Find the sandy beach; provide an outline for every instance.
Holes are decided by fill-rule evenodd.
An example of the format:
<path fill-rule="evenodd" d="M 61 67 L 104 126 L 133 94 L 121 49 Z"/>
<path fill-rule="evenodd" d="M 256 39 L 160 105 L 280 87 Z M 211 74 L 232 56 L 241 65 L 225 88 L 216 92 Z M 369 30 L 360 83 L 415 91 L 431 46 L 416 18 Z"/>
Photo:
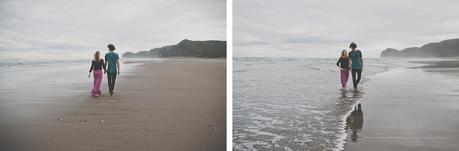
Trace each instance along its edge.
<path fill-rule="evenodd" d="M 66 91 L 76 92 L 75 96 L 51 95 L 45 95 L 32 103 L 20 103 L 11 101 L 3 98 L 15 98 L 6 88 L 1 91 L 3 97 L 1 106 L 2 112 L 0 124 L 1 128 L 0 142 L 1 150 L 226 150 L 226 64 L 225 59 L 171 59 L 156 63 L 146 63 L 138 66 L 128 73 L 122 73 L 117 79 L 115 95 L 111 97 L 107 95 L 106 76 L 102 88 L 103 96 L 96 98 L 90 97 L 87 83 L 80 83 L 62 86 L 62 89 L 72 88 Z M 20 96 L 25 100 L 38 98 L 27 98 L 27 92 Z"/>
<path fill-rule="evenodd" d="M 450 66 L 452 63 L 424 62 L 429 64 L 424 67 L 408 68 L 397 68 L 371 77 L 369 82 L 364 87 L 362 91 L 365 94 L 361 101 L 361 112 L 357 111 L 350 115 L 356 119 L 357 123 L 349 124 L 347 143 L 345 145 L 345 150 L 354 151 L 360 151 L 373 150 L 371 151 L 408 150 L 419 151 L 442 150 L 447 151 L 459 149 L 459 119 L 457 118 L 459 115 L 459 85 L 458 66 Z"/>

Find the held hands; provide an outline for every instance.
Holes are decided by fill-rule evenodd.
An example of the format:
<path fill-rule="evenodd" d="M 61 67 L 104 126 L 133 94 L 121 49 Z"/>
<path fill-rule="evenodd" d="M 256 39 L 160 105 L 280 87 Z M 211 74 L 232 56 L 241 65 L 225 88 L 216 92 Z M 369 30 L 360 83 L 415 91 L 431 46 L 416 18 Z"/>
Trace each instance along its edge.
<path fill-rule="evenodd" d="M 89 78 L 90 78 L 91 72 L 89 72 L 88 77 Z"/>
<path fill-rule="evenodd" d="M 118 70 L 117 74 L 120 75 L 120 72 Z"/>

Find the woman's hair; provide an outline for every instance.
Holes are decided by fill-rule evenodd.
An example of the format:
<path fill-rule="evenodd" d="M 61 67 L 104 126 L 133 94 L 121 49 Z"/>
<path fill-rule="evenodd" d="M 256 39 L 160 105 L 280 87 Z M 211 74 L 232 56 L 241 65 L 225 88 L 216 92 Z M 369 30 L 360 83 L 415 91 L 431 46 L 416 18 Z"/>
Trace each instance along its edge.
<path fill-rule="evenodd" d="M 111 51 L 115 50 L 115 46 L 112 44 L 108 44 L 107 46 L 110 51 Z"/>
<path fill-rule="evenodd" d="M 357 45 L 353 42 L 352 42 L 349 47 L 352 49 L 353 49 L 357 48 Z"/>
<path fill-rule="evenodd" d="M 346 50 L 342 50 L 341 55 L 342 58 L 347 58 L 347 54 Z"/>
<path fill-rule="evenodd" d="M 98 51 L 97 50 L 94 54 L 94 60 L 98 61 L 99 59 L 100 61 L 100 52 Z"/>

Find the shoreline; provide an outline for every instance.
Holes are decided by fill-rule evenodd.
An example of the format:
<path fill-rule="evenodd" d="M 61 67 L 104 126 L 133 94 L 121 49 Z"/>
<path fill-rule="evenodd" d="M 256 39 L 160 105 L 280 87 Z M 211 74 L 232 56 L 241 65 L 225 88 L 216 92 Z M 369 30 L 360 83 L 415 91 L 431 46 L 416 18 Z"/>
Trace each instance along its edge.
<path fill-rule="evenodd" d="M 363 89 L 364 90 L 367 84 L 372 82 L 372 77 L 373 77 L 379 74 L 381 74 L 402 68 L 404 68 L 398 64 L 394 64 L 392 61 L 391 65 L 387 65 L 389 66 L 385 68 L 385 70 L 374 73 L 366 74 L 362 75 L 362 78 L 359 84 L 359 87 L 358 91 L 354 91 L 353 88 L 349 88 L 352 84 L 352 78 L 350 74 L 349 76 L 348 83 L 348 87 L 345 91 L 341 90 L 341 93 L 351 93 L 354 95 L 359 95 L 359 97 L 352 99 L 356 101 L 351 105 L 351 107 L 346 114 L 344 114 L 341 118 L 340 128 L 342 133 L 343 133 L 338 140 L 336 140 L 337 144 L 336 148 L 331 149 L 337 151 L 346 150 L 346 146 L 349 142 L 349 137 L 350 137 L 347 131 L 348 123 L 348 119 L 351 115 L 356 107 L 361 103 L 361 101 L 365 99 L 365 91 L 360 91 Z M 399 60 L 391 60 L 394 61 L 401 61 Z"/>
<path fill-rule="evenodd" d="M 40 108 L 44 111 L 25 119 L 12 119 L 2 122 L 2 143 L 0 143 L 2 149 L 39 150 L 122 150 L 131 149 L 144 150 L 159 149 L 166 150 L 195 149 L 226 149 L 226 61 L 222 59 L 172 59 L 158 63 L 148 63 L 137 65 L 132 71 L 124 72 L 118 77 L 114 97 L 107 96 L 105 74 L 102 86 L 102 96 L 97 98 L 89 97 L 89 90 L 84 86 L 75 89 L 85 89 L 88 93 L 84 93 L 68 98 L 58 97 L 44 98 L 51 100 L 59 100 L 64 99 L 64 105 L 50 104 L 42 104 Z M 4 102 L 3 106 L 8 106 Z"/>
<path fill-rule="evenodd" d="M 448 77 L 443 74 L 457 75 L 457 68 L 442 67 L 443 70 L 430 72 L 432 66 L 426 66 L 421 64 L 422 67 L 407 67 L 391 69 L 390 71 L 374 75 L 370 81 L 366 86 L 365 95 L 357 104 L 361 104 L 362 109 L 359 114 L 354 114 L 352 118 L 356 118 L 362 121 L 355 126 L 346 122 L 350 129 L 346 130 L 347 137 L 344 146 L 344 150 L 450 150 L 454 150 L 459 146 L 452 142 L 459 142 L 459 136 L 455 129 L 459 124 L 459 120 L 450 119 L 445 117 L 445 115 L 453 117 L 457 115 L 450 113 L 459 110 L 459 108 L 453 107 L 459 105 L 454 99 L 454 90 L 459 87 L 453 85 L 454 81 L 459 81 L 459 77 Z M 425 135 L 434 138 L 423 138 Z M 429 84 L 428 80 L 432 80 Z"/>
<path fill-rule="evenodd" d="M 342 131 L 340 132 L 345 133 L 339 137 L 337 141 L 338 143 L 336 147 L 331 150 L 338 151 L 345 150 L 345 147 L 348 142 L 348 138 L 349 136 L 346 129 L 348 123 L 347 122 L 347 118 L 352 114 L 354 107 L 356 107 L 360 103 L 364 96 L 360 97 L 362 98 L 357 99 L 355 103 L 351 105 L 351 109 L 344 115 L 341 118 L 342 121 L 339 126 Z M 350 93 L 355 93 L 353 92 L 352 92 Z M 385 72 L 387 72 L 386 70 Z"/>

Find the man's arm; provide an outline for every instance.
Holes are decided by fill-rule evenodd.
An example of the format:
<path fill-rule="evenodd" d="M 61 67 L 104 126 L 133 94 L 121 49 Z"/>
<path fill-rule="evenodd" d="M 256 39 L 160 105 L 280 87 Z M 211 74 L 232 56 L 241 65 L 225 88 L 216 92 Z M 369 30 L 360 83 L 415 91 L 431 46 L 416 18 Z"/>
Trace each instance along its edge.
<path fill-rule="evenodd" d="M 348 62 L 349 69 L 352 69 L 352 59 L 349 59 L 349 64 Z"/>
<path fill-rule="evenodd" d="M 348 65 L 349 69 L 352 69 L 352 58 L 350 54 L 352 53 L 350 51 L 348 54 L 348 58 L 349 62 Z"/>
<path fill-rule="evenodd" d="M 361 68 L 363 68 L 363 56 L 360 50 L 360 58 L 361 64 Z"/>
<path fill-rule="evenodd" d="M 108 63 L 107 56 L 106 54 L 105 57 L 103 58 L 105 58 L 104 62 L 105 74 L 107 71 L 107 66 L 108 68 L 107 61 Z"/>
<path fill-rule="evenodd" d="M 120 73 L 120 63 L 118 58 L 116 63 L 117 65 L 118 76 Z"/>
<path fill-rule="evenodd" d="M 106 61 L 105 60 L 101 60 L 103 61 L 103 68 L 105 74 L 107 69 L 106 66 Z"/>

